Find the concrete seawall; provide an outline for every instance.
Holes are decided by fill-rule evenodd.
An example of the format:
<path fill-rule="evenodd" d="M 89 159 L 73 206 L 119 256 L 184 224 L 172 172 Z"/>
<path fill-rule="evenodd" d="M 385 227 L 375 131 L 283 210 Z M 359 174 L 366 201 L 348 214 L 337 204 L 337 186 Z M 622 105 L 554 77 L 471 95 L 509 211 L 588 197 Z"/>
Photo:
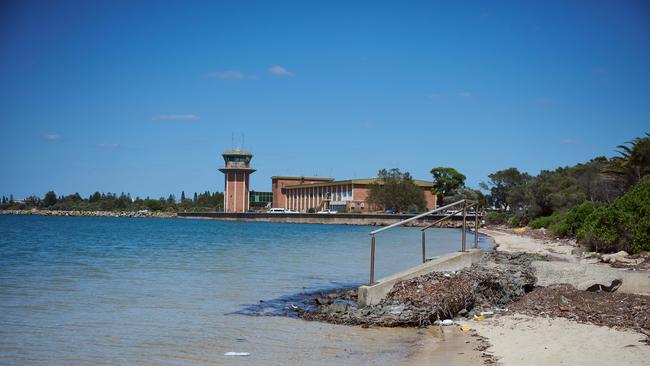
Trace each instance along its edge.
<path fill-rule="evenodd" d="M 396 283 L 402 280 L 416 277 L 433 272 L 442 271 L 456 271 L 470 266 L 474 263 L 481 261 L 483 256 L 483 249 L 472 249 L 466 252 L 461 252 L 451 253 L 440 257 L 404 271 L 388 276 L 377 281 L 374 285 L 370 286 L 366 285 L 359 287 L 358 298 L 360 307 L 377 304 L 384 299 Z"/>
<path fill-rule="evenodd" d="M 178 218 L 195 219 L 208 219 L 228 221 L 259 222 L 295 223 L 302 224 L 337 224 L 360 225 L 383 226 L 389 225 L 411 217 L 414 215 L 390 214 L 315 214 L 304 213 L 294 214 L 272 213 L 234 213 L 212 212 L 180 212 L 176 214 Z M 443 217 L 441 216 L 429 216 L 413 222 L 407 226 L 423 226 Z M 444 222 L 441 227 L 449 227 L 456 228 L 462 226 L 462 216 L 456 216 Z M 468 217 L 468 222 L 474 219 L 469 217 Z"/>

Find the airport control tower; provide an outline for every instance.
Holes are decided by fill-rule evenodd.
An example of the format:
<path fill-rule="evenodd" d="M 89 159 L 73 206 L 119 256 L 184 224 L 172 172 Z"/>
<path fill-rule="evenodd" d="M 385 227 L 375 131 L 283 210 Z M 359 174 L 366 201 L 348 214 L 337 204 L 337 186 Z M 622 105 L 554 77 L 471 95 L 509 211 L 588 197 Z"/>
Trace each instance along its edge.
<path fill-rule="evenodd" d="M 224 201 L 224 211 L 236 213 L 246 212 L 249 208 L 249 198 L 250 174 L 256 171 L 250 167 L 250 162 L 253 156 L 251 152 L 236 150 L 229 150 L 222 153 L 225 163 L 225 167 L 218 170 L 225 174 Z"/>

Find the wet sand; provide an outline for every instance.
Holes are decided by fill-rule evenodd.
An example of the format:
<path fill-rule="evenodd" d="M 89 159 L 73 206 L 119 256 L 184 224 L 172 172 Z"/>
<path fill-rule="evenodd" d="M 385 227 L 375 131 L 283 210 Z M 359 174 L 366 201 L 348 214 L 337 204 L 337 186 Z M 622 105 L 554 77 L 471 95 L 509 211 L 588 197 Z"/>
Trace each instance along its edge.
<path fill-rule="evenodd" d="M 465 333 L 461 331 L 459 327 L 454 325 L 446 327 L 433 326 L 423 330 L 426 334 L 422 344 L 422 348 L 417 351 L 418 352 L 406 361 L 403 365 L 414 366 L 443 365 L 455 366 L 453 365 L 478 365 L 483 364 L 483 353 L 475 348 L 482 342 L 476 337 L 471 336 L 471 333 Z"/>

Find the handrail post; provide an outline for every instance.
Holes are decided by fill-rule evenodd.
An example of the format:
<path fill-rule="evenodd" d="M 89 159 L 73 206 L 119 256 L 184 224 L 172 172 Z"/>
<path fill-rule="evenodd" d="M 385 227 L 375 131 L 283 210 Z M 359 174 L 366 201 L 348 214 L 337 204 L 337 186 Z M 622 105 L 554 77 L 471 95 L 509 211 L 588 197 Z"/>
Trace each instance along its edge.
<path fill-rule="evenodd" d="M 479 208 L 480 207 L 476 206 L 474 212 L 475 223 L 473 224 L 475 225 L 474 228 L 475 233 L 474 242 L 473 248 L 476 249 L 478 248 L 478 236 L 479 238 L 478 229 L 479 225 L 478 216 Z"/>
<path fill-rule="evenodd" d="M 374 283 L 374 277 L 375 247 L 375 234 L 371 235 L 371 250 L 370 277 L 370 281 L 369 285 L 372 286 Z"/>
<path fill-rule="evenodd" d="M 466 239 L 467 219 L 466 221 L 467 215 L 467 204 L 465 201 L 463 204 L 463 219 L 462 236 L 462 240 L 461 251 L 464 252 L 466 251 Z"/>
<path fill-rule="evenodd" d="M 426 237 L 426 232 L 424 231 L 421 232 L 422 238 L 422 263 L 425 263 L 426 261 L 426 240 L 425 235 Z"/>

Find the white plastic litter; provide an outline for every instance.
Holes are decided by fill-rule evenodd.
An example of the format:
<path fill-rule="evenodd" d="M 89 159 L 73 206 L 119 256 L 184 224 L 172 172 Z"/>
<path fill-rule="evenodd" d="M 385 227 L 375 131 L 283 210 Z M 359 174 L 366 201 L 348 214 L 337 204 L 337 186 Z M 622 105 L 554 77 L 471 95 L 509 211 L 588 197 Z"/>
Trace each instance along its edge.
<path fill-rule="evenodd" d="M 446 319 L 441 322 L 441 324 L 444 326 L 449 326 L 454 324 L 453 320 L 449 319 Z"/>
<path fill-rule="evenodd" d="M 250 353 L 246 352 L 228 352 L 224 353 L 224 356 L 250 356 Z"/>

